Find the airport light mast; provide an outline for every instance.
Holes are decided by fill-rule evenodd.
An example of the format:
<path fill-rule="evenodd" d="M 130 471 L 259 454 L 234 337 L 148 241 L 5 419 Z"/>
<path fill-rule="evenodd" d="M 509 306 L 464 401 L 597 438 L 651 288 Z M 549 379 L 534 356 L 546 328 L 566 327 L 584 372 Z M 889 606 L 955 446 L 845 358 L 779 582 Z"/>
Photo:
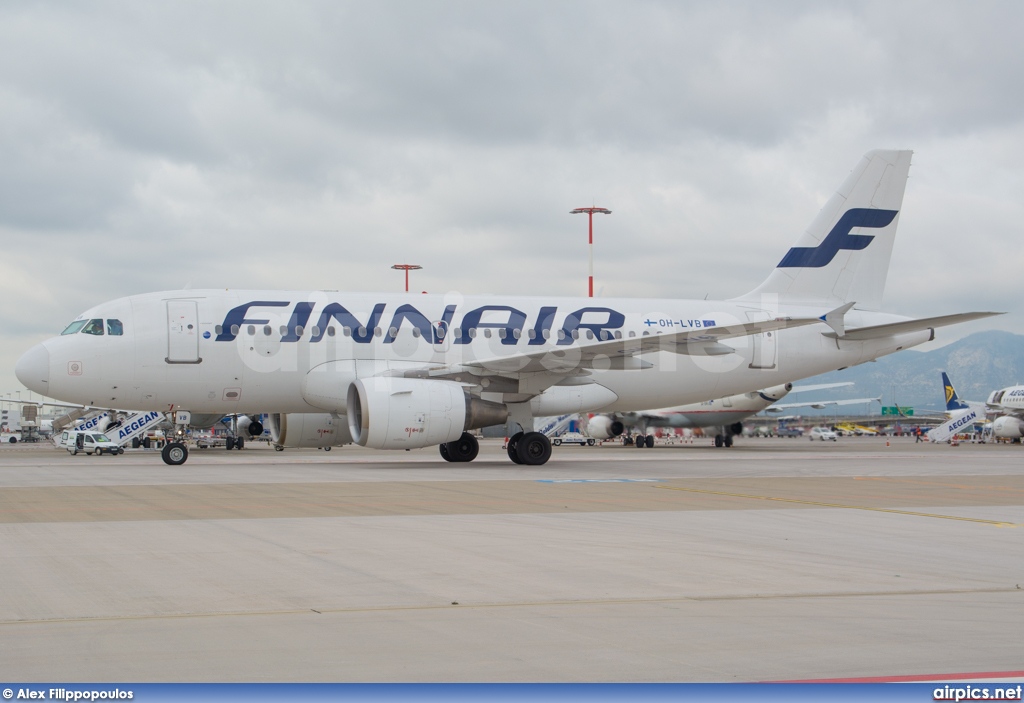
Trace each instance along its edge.
<path fill-rule="evenodd" d="M 390 267 L 393 269 L 405 271 L 405 292 L 409 293 L 409 271 L 422 269 L 422 266 L 410 264 L 397 264 Z"/>
<path fill-rule="evenodd" d="M 588 297 L 592 298 L 594 294 L 593 283 L 593 213 L 606 214 L 611 214 L 610 210 L 598 207 L 584 207 L 572 210 L 570 214 L 576 214 L 587 213 L 589 221 L 589 234 L 588 238 L 589 250 L 589 267 L 588 288 L 589 292 Z"/>

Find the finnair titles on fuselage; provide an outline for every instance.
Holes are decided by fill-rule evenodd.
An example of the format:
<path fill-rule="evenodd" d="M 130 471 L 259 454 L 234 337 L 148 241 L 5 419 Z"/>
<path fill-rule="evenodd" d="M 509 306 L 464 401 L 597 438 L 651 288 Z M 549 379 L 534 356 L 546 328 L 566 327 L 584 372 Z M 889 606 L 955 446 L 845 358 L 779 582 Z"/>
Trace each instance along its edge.
<path fill-rule="evenodd" d="M 509 442 L 509 457 L 518 463 L 543 464 L 551 454 L 547 438 L 532 430 L 532 416 L 585 412 L 629 411 L 691 403 L 776 385 L 867 361 L 932 339 L 936 327 L 990 314 L 974 313 L 917 320 L 878 312 L 910 162 L 910 151 L 869 152 L 764 283 L 747 295 L 727 301 L 431 296 L 351 294 L 320 291 L 176 291 L 134 296 L 105 303 L 82 314 L 63 334 L 33 348 L 18 362 L 17 375 L 27 387 L 55 398 L 92 406 L 145 410 L 181 409 L 199 413 L 268 413 L 277 443 L 292 446 L 328 446 L 353 442 L 382 450 L 438 445 L 445 459 L 464 462 L 476 456 L 476 442 L 466 430 L 512 420 L 524 429 Z M 170 463 L 185 461 L 180 451 Z"/>

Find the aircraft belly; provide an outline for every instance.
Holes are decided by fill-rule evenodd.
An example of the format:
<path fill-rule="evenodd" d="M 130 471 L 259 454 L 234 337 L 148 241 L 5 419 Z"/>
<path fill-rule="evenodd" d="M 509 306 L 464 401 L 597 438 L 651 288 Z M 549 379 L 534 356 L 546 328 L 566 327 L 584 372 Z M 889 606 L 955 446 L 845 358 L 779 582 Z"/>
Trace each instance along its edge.
<path fill-rule="evenodd" d="M 649 426 L 662 427 L 687 428 L 698 428 L 722 426 L 740 422 L 750 417 L 753 413 L 747 412 L 708 412 L 704 413 L 681 413 L 662 416 L 652 416 L 647 423 Z"/>

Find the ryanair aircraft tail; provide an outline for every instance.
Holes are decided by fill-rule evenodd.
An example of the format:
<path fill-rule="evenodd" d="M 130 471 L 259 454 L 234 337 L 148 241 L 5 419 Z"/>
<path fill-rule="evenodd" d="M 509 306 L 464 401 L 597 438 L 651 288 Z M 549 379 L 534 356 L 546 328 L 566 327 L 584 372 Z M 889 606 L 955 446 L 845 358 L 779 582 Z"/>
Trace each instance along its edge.
<path fill-rule="evenodd" d="M 954 412 L 967 409 L 971 406 L 960 400 L 946 373 L 942 371 L 942 379 L 946 403 L 946 408 L 947 412 Z"/>
<path fill-rule="evenodd" d="M 866 154 L 793 247 L 789 250 L 766 280 L 743 299 L 759 299 L 763 296 L 778 296 L 779 302 L 821 304 L 833 307 L 846 303 L 854 303 L 857 309 L 876 310 L 880 308 L 911 159 L 912 151 L 876 150 Z"/>

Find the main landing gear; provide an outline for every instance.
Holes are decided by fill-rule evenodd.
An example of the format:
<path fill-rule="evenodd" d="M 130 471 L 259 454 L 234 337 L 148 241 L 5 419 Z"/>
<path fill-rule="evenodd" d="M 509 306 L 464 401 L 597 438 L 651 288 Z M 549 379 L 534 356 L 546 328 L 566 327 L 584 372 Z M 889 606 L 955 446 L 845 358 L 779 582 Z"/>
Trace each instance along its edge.
<path fill-rule="evenodd" d="M 439 445 L 439 451 L 441 455 L 446 461 L 457 463 L 473 461 L 477 456 L 479 452 L 479 444 L 477 439 L 471 434 L 464 432 L 458 440 Z"/>
<path fill-rule="evenodd" d="M 162 459 L 167 465 L 177 466 L 185 463 L 188 457 L 188 448 L 183 442 L 170 442 L 165 445 L 161 452 Z"/>
<path fill-rule="evenodd" d="M 742 423 L 738 422 L 720 429 L 725 431 L 720 434 L 716 434 L 714 438 L 714 447 L 719 448 L 724 447 L 728 448 L 733 446 L 733 440 L 734 436 L 741 435 L 743 431 Z"/>
<path fill-rule="evenodd" d="M 655 439 L 653 435 L 638 435 L 634 437 L 634 446 L 638 448 L 653 448 L 655 445 Z"/>
<path fill-rule="evenodd" d="M 550 440 L 544 434 L 537 432 L 518 432 L 509 439 L 507 446 L 507 452 L 509 457 L 514 463 L 522 465 L 544 465 L 549 459 L 552 452 Z"/>

